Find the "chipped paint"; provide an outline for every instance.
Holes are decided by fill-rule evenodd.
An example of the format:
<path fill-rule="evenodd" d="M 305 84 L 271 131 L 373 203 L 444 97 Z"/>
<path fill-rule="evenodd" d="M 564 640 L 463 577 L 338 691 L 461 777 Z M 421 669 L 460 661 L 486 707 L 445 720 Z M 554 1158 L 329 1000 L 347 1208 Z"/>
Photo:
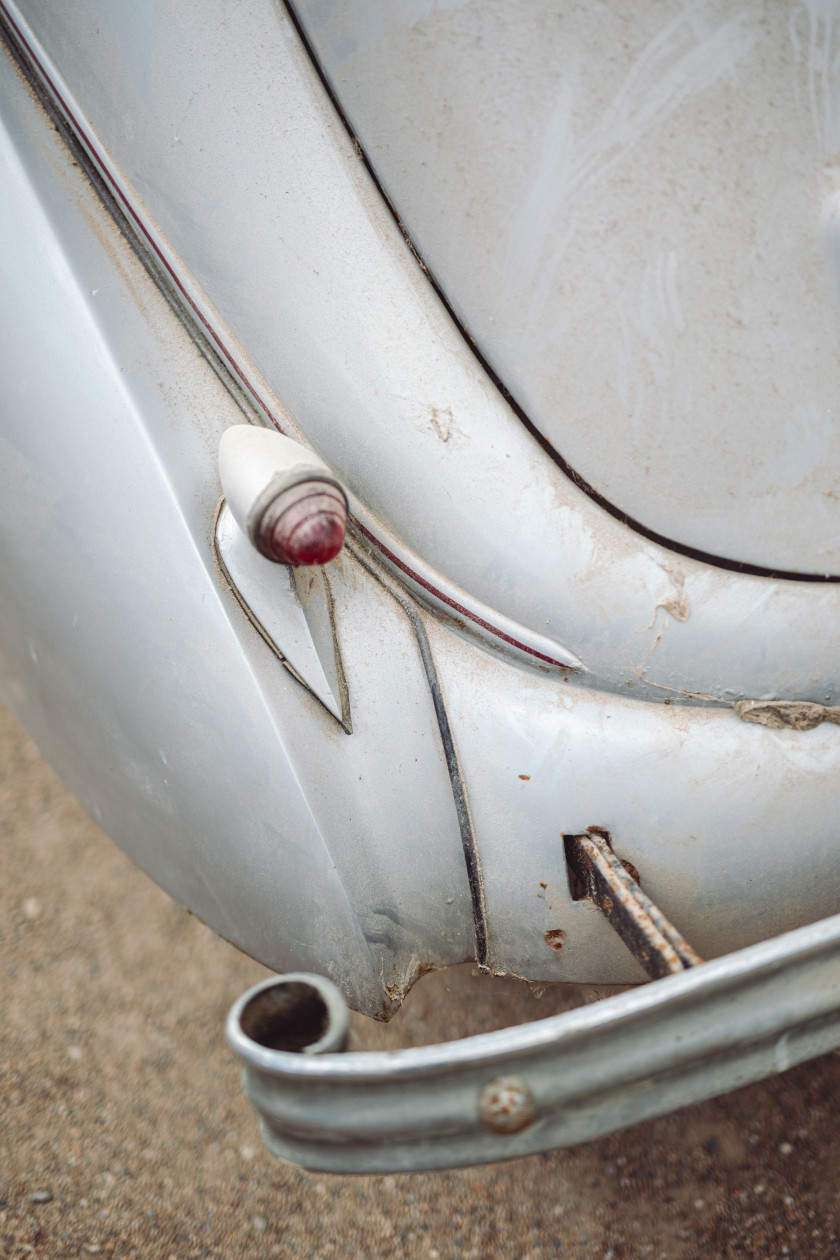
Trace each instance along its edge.
<path fill-rule="evenodd" d="M 804 701 L 783 701 L 744 700 L 735 703 L 734 710 L 743 721 L 757 724 L 773 729 L 791 729 L 801 731 L 811 730 L 825 722 L 840 725 L 840 706 L 830 706 Z"/>

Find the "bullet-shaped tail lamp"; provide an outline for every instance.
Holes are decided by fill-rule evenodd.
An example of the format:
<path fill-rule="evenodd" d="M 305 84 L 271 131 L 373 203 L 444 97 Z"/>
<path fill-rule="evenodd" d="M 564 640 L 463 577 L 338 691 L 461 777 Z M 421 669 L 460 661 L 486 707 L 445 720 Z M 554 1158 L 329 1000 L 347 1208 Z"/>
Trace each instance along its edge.
<path fill-rule="evenodd" d="M 262 555 L 273 561 L 294 566 L 326 564 L 338 554 L 344 542 L 348 505 L 345 492 L 323 461 L 299 443 L 274 431 L 250 425 L 238 425 L 224 431 L 219 448 L 220 477 L 225 498 L 237 524 Z"/>

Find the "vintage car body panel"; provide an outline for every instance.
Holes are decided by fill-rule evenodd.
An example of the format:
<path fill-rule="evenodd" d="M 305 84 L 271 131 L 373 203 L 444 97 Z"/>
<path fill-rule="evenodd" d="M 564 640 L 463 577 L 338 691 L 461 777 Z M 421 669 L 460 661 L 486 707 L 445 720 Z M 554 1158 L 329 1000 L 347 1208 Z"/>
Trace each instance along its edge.
<path fill-rule="evenodd" d="M 0 58 L 2 113 L 2 232 L 17 245 L 2 258 L 3 424 L 0 439 L 0 588 L 0 676 L 8 703 L 95 819 L 165 888 L 226 937 L 276 969 L 305 963 L 335 976 L 357 1007 L 380 1016 L 392 1006 L 383 985 L 399 990 L 425 965 L 461 961 L 473 953 L 472 915 L 458 826 L 423 669 L 411 627 L 399 607 L 348 555 L 332 571 L 356 726 L 352 740 L 264 646 L 214 566 L 212 530 L 218 496 L 216 448 L 221 431 L 245 418 L 147 275 L 9 61 Z M 421 888 L 394 843 L 394 831 L 429 864 Z M 385 649 L 371 661 L 371 641 Z"/>
<path fill-rule="evenodd" d="M 334 92 L 416 247 L 486 359 L 542 434 L 595 491 L 655 533 L 708 553 L 772 569 L 840 574 L 838 303 L 838 43 L 831 7 L 720 0 L 679 6 L 655 0 L 589 5 L 471 0 L 442 4 L 362 0 L 296 0 L 295 9 Z"/>
<path fill-rule="evenodd" d="M 328 973 L 361 1011 L 387 1016 L 422 969 L 474 958 L 483 966 L 539 980 L 638 981 L 641 972 L 593 904 L 571 900 L 560 837 L 603 825 L 668 913 L 707 957 L 835 911 L 837 843 L 832 805 L 840 763 L 837 726 L 774 730 L 742 722 L 732 701 L 765 696 L 832 704 L 840 658 L 840 590 L 836 584 L 764 578 L 677 554 L 629 529 L 574 485 L 522 425 L 473 355 L 413 257 L 341 126 L 291 23 L 275 6 L 249 0 L 235 11 L 200 4 L 142 12 L 131 5 L 21 5 L 2 4 L 21 57 L 79 143 L 75 159 L 10 60 L 2 61 L 5 232 L 20 245 L 4 259 L 2 513 L 0 630 L 3 693 L 50 759 L 115 840 L 188 907 L 272 968 Z M 286 668 L 245 613 L 217 563 L 217 438 L 231 423 L 277 424 L 312 444 L 348 486 L 355 521 L 349 547 L 328 569 L 353 734 Z M 134 255 L 82 168 L 91 159 L 136 243 Z M 544 939 L 558 925 L 568 938 L 558 953 Z M 281 569 L 278 600 L 291 589 Z"/>
<path fill-rule="evenodd" d="M 490 636 L 505 650 L 512 639 L 537 659 L 581 665 L 576 682 L 652 699 L 787 697 L 821 702 L 838 691 L 840 593 L 835 585 L 766 580 L 678 555 L 633 532 L 599 507 L 545 455 L 476 360 L 420 269 L 354 149 L 287 16 L 267 0 L 247 0 L 231 17 L 224 4 L 156 8 L 141 19 L 134 5 L 11 4 L 2 3 L 73 124 L 205 332 L 212 336 L 237 379 L 258 400 L 269 420 L 305 437 L 349 488 L 356 518 L 423 598 L 502 631 Z"/>

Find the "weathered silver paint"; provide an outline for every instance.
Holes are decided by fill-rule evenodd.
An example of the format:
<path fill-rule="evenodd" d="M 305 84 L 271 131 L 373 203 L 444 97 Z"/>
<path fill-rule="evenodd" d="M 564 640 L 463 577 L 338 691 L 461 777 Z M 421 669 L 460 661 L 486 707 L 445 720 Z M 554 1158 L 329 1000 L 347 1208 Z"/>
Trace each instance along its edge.
<path fill-rule="evenodd" d="M 288 23 L 255 0 L 219 31 L 203 7 L 156 12 L 154 83 L 131 75 L 143 48 L 128 40 L 127 6 L 96 15 L 85 0 L 74 15 L 43 5 L 34 16 L 72 74 L 147 200 L 198 271 L 190 292 L 205 284 L 296 411 L 294 420 L 245 358 L 235 363 L 285 429 L 303 432 L 355 485 L 356 540 L 328 570 L 334 625 L 352 708 L 352 737 L 278 661 L 212 563 L 218 436 L 244 416 L 164 301 L 6 59 L 1 66 L 4 179 L 2 232 L 16 247 L 4 253 L 0 582 L 0 670 L 8 702 L 105 830 L 166 888 L 223 934 L 275 969 L 327 971 L 362 1011 L 387 1014 L 421 970 L 474 957 L 481 918 L 489 967 L 539 979 L 634 981 L 639 971 L 596 911 L 569 898 L 560 837 L 598 823 L 621 835 L 651 894 L 707 957 L 834 911 L 835 801 L 840 759 L 837 728 L 773 731 L 739 721 L 728 698 L 789 695 L 827 704 L 840 665 L 840 593 L 836 587 L 765 581 L 673 557 L 608 518 L 542 456 L 454 332 L 350 150 Z M 189 143 L 183 152 L 159 143 L 161 119 L 179 116 Z M 234 187 L 255 237 L 222 230 Z M 246 48 L 264 70 L 265 110 L 246 90 Z M 573 666 L 566 672 L 516 648 L 504 636 Z M 403 588 L 382 575 L 383 546 L 392 554 Z M 760 850 L 767 882 L 743 891 Z M 229 328 L 205 305 L 223 345 L 236 346 Z M 192 113 L 180 93 L 203 75 Z M 405 587 L 448 616 L 418 611 Z M 567 935 L 560 951 L 545 942 L 558 929 Z M 117 34 L 136 61 L 122 62 Z"/>
<path fill-rule="evenodd" d="M 743 722 L 732 709 L 647 704 L 572 686 L 571 682 L 512 666 L 502 655 L 488 653 L 468 635 L 429 619 L 428 632 L 455 740 L 481 854 L 491 968 L 525 977 L 595 979 L 587 963 L 598 956 L 598 976 L 606 983 L 642 981 L 644 974 L 594 904 L 570 899 L 562 839 L 597 825 L 621 840 L 619 854 L 637 867 L 643 888 L 703 958 L 711 958 L 837 912 L 840 901 L 837 886 L 838 846 L 836 791 L 840 776 L 840 728 L 825 723 L 809 731 L 777 730 Z M 559 954 L 546 943 L 545 933 L 560 927 L 568 936 Z"/>
<path fill-rule="evenodd" d="M 529 1024 L 448 1043 L 390 1052 L 360 1052 L 312 1057 L 265 1049 L 243 1034 L 239 1018 L 249 992 L 232 1007 L 227 1024 L 228 1044 L 243 1062 L 245 1091 L 260 1116 L 265 1143 L 276 1156 L 309 1169 L 333 1172 L 373 1173 L 448 1167 L 506 1159 L 582 1142 L 776 1073 L 840 1045 L 840 915 L 596 1004 Z M 523 1124 L 488 1125 L 488 1085 L 493 1098 Z"/>
<path fill-rule="evenodd" d="M 14 17 L 101 167 L 127 202 L 197 310 L 265 407 L 289 432 L 306 438 L 348 488 L 355 516 L 418 594 L 454 613 L 493 643 L 539 665 L 541 657 L 575 666 L 580 684 L 656 700 L 805 699 L 820 703 L 837 692 L 840 663 L 840 587 L 750 577 L 679 556 L 636 535 L 600 509 L 552 463 L 514 415 L 452 324 L 367 175 L 287 18 L 270 0 L 245 0 L 233 13 L 219 0 L 145 10 L 140 34 L 133 4 L 1 2 Z"/>
<path fill-rule="evenodd" d="M 317 56 L 400 218 L 470 335 L 539 430 L 597 491 L 650 529 L 694 548 L 773 569 L 840 574 L 840 360 L 840 81 L 836 8 L 832 3 L 767 4 L 764 0 L 609 0 L 609 4 L 516 0 L 331 0 L 293 0 Z"/>
<path fill-rule="evenodd" d="M 0 687 L 9 706 L 93 817 L 145 871 L 217 931 L 276 970 L 311 970 L 332 976 L 359 1010 L 387 1014 L 422 966 L 462 961 L 472 955 L 473 924 L 458 823 L 417 641 L 401 606 L 348 555 L 330 565 L 344 667 L 354 699 L 352 739 L 277 659 L 243 613 L 213 561 L 212 530 L 220 491 L 215 457 L 221 432 L 244 417 L 132 253 L 6 56 L 0 57 L 0 234 L 15 245 L 0 255 L 0 398 Z M 421 887 L 404 851 L 424 854 Z"/>

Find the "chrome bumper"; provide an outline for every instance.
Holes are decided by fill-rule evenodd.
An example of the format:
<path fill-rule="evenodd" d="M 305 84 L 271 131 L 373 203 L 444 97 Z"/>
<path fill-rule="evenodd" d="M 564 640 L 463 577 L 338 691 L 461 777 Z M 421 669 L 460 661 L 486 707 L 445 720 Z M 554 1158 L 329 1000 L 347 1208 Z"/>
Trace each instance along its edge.
<path fill-rule="evenodd" d="M 266 1048 L 243 1030 L 243 1014 L 256 996 L 282 983 L 282 977 L 253 987 L 232 1007 L 227 1023 L 228 1043 L 243 1063 L 246 1095 L 260 1115 L 265 1143 L 277 1157 L 308 1169 L 338 1173 L 377 1173 L 461 1166 L 511 1158 L 583 1142 L 774 1074 L 840 1045 L 840 916 L 835 916 L 601 1002 L 529 1024 L 452 1042 L 393 1052 L 303 1054 Z"/>

